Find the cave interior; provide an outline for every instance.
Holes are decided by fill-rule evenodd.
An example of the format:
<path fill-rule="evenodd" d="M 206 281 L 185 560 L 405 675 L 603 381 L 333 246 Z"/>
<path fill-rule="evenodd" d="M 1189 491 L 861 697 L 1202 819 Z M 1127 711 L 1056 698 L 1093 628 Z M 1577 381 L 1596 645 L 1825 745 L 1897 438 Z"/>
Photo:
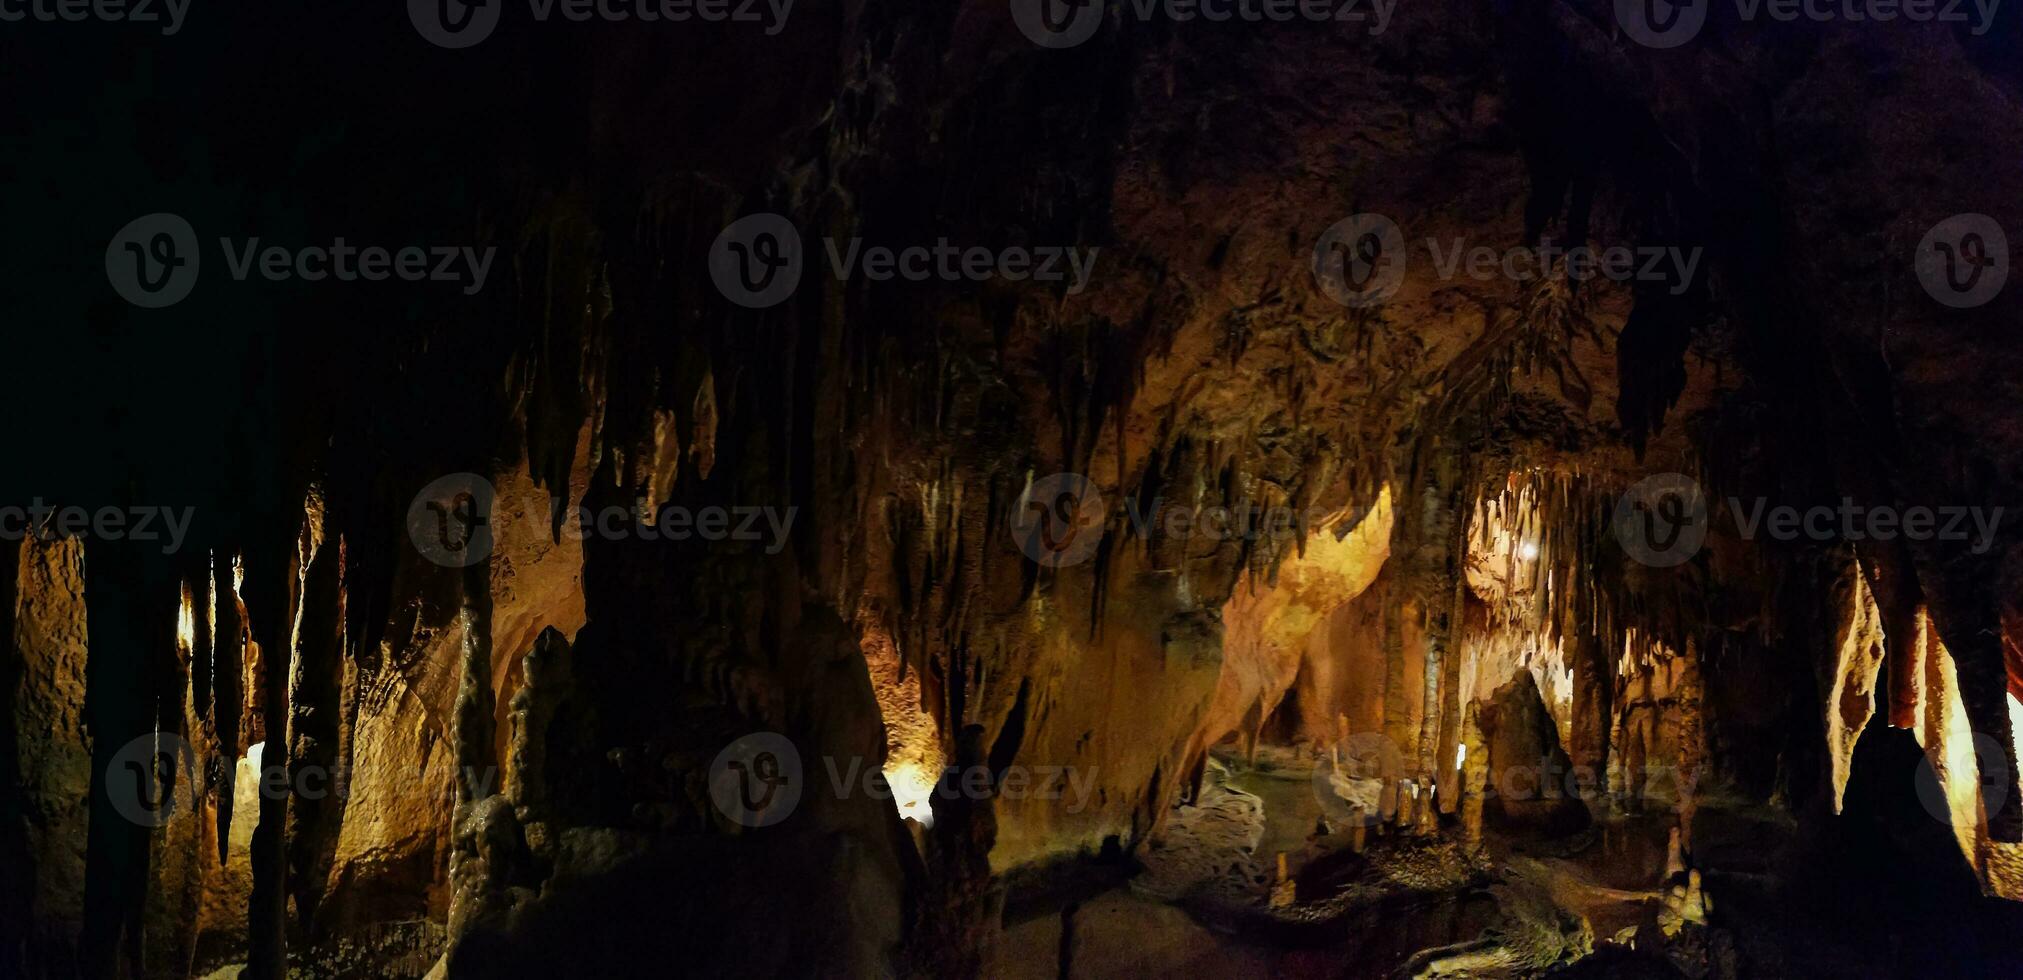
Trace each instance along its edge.
<path fill-rule="evenodd" d="M 1776 19 L 1717 3 L 1689 42 L 1648 45 L 1608 0 L 1336 0 L 1353 18 L 1175 18 L 1172 3 L 1085 3 L 1087 36 L 1037 44 L 1027 0 L 694 5 L 724 16 L 646 22 L 653 5 L 501 4 L 480 45 L 425 30 L 432 2 L 192 11 L 178 30 L 36 17 L 4 26 L 6 417 L 19 426 L 0 499 L 0 976 L 89 980 L 539 977 L 2023 977 L 2023 530 L 2023 304 L 2001 229 L 2023 226 L 2023 46 L 2019 21 Z"/>

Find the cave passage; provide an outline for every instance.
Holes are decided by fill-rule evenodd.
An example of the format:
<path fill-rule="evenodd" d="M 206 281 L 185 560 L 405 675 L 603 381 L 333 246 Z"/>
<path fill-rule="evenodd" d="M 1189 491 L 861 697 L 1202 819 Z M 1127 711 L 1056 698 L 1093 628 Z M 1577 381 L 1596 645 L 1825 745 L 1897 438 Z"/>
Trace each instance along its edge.
<path fill-rule="evenodd" d="M 1750 980 L 2023 976 L 2023 301 L 2006 232 L 2023 226 L 2023 19 L 2001 5 L 1640 3 L 1633 0 L 1034 0 L 275 4 L 0 4 L 0 321 L 10 439 L 0 487 L 0 979 L 119 980 L 797 977 L 1048 980 L 1209 977 Z"/>

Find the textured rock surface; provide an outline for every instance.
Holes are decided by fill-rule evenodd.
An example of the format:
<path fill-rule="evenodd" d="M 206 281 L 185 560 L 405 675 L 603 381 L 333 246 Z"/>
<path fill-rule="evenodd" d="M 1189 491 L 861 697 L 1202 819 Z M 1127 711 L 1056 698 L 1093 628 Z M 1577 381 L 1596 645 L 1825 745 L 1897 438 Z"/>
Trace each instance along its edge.
<path fill-rule="evenodd" d="M 22 91 L 83 91 L 91 111 L 24 117 L 0 170 L 51 203 L 5 245 L 14 282 L 62 281 L 140 201 L 105 189 L 165 187 L 202 229 L 494 246 L 492 289 L 326 291 L 220 278 L 148 321 L 103 294 L 20 295 L 24 365 L 92 364 L 93 384 L 32 370 L 9 388 L 25 419 L 56 421 L 14 496 L 189 503 L 200 517 L 174 555 L 96 539 L 24 546 L 10 573 L 7 780 L 8 943 L 33 973 L 188 974 L 244 957 L 254 978 L 278 980 L 290 956 L 380 970 L 422 954 L 445 976 L 707 973 L 961 976 L 989 972 L 1012 873 L 1093 859 L 1116 868 L 1204 822 L 1209 758 L 1336 766 L 1336 742 L 1376 739 L 1376 822 L 1343 851 L 1393 850 L 1406 871 L 1515 825 L 1526 846 L 1577 849 L 1580 818 L 1644 817 L 1679 835 L 1683 894 L 1664 882 L 1666 923 L 1691 941 L 1709 896 L 1853 864 L 1857 883 L 1921 883 L 1977 924 L 1974 890 L 2023 898 L 2012 692 L 2023 691 L 2023 539 L 2006 523 L 1988 543 L 1765 540 L 1716 505 L 1704 549 L 1674 568 L 1638 564 L 1611 527 L 1619 494 L 1648 475 L 1684 473 L 1717 499 L 1936 506 L 2007 501 L 2023 489 L 2022 292 L 1962 313 L 1927 302 L 1907 256 L 1934 220 L 1968 211 L 2023 229 L 2015 27 L 1986 38 L 1937 26 L 1715 25 L 1701 44 L 1661 53 L 1634 46 L 1601 1 L 1400 4 L 1386 32 L 1108 19 L 1086 46 L 1043 52 L 1019 35 L 1002 0 L 901 7 L 848 1 L 803 11 L 778 36 L 581 24 L 547 35 L 520 24 L 471 52 L 426 51 L 395 8 L 331 12 L 331 54 L 278 43 L 301 24 L 261 10 L 136 68 L 51 47 L 20 63 Z M 1089 287 L 843 278 L 823 267 L 826 241 L 1068 245 L 1099 250 Z M 1541 239 L 1698 250 L 1693 282 L 1607 283 L 1442 273 L 1435 250 Z M 1527 928 L 1481 946 L 1475 895 L 1428 919 L 1367 922 L 1432 972 L 1545 968 L 1587 937 L 1515 891 Z M 793 222 L 811 260 L 792 299 L 762 310 L 728 303 L 708 275 L 709 247 L 729 220 L 766 211 Z M 190 737 L 203 793 L 158 835 L 108 816 L 105 771 L 117 745 L 157 730 Z M 1311 250 L 1326 228 L 1358 211 L 1388 215 L 1408 239 L 1400 288 L 1381 305 L 1344 308 L 1314 282 Z M 749 828 L 710 800 L 718 753 L 759 731 L 796 745 L 806 792 L 787 821 Z M 419 488 L 452 473 L 478 473 L 497 490 L 488 559 L 466 569 L 432 562 L 405 532 Z M 1102 495 L 1098 548 L 1059 569 L 1032 561 L 1011 526 L 1036 479 L 1079 473 Z M 1163 965 L 1328 966 L 1231 949 L 1160 908 L 1090 906 L 1087 941 L 1160 922 Z M 785 539 L 667 540 L 660 505 L 791 514 Z M 1132 518 L 1180 507 L 1302 514 L 1291 536 L 1214 535 Z M 1566 765 L 1594 788 L 1527 816 L 1505 790 L 1512 768 Z M 291 780 L 328 768 L 329 795 L 248 790 L 251 746 Z M 913 814 L 828 772 L 912 769 Z M 1786 823 L 1792 841 L 1735 847 L 1730 832 Z M 1884 970 L 1920 961 L 1916 943 L 1874 951 Z M 1072 794 L 1027 793 L 1038 772 L 1064 774 Z M 1426 890 L 1472 888 L 1459 872 L 1426 875 Z M 1848 833 L 1874 858 L 1823 848 Z M 585 534 L 576 507 L 615 516 Z"/>
<path fill-rule="evenodd" d="M 88 802 L 91 785 L 91 745 L 84 726 L 85 666 L 88 650 L 84 611 L 83 545 L 76 541 L 38 542 L 30 540 L 5 550 L 5 560 L 18 563 L 14 583 L 11 645 L 18 662 L 13 689 L 7 692 L 17 733 L 17 758 L 8 771 L 20 773 L 27 863 L 20 867 L 25 879 L 11 882 L 27 896 L 25 962 L 31 972 L 59 974 L 74 968 L 78 930 L 83 920 Z"/>

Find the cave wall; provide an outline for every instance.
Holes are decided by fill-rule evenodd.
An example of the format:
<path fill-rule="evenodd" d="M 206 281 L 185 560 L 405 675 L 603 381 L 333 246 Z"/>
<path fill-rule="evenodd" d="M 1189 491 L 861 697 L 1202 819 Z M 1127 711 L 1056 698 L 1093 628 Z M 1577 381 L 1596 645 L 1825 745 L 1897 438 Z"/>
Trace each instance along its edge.
<path fill-rule="evenodd" d="M 1644 778 L 1662 766 L 1796 805 L 1840 796 L 1871 712 L 1919 733 L 1972 866 L 1991 890 L 2019 829 L 2006 692 L 2018 688 L 2013 532 L 1984 555 L 1924 544 L 1885 554 L 1740 560 L 1722 543 L 1680 571 L 1632 568 L 1606 538 L 1612 498 L 1649 471 L 1690 472 L 1711 489 L 1802 495 L 1844 485 L 1871 502 L 1998 500 L 2016 486 L 2014 292 L 1971 314 L 1923 307 L 1900 254 L 1941 211 L 1984 210 L 2013 228 L 2014 74 L 1981 43 L 1918 27 L 1882 38 L 1822 29 L 1644 58 L 1609 33 L 1598 3 L 1413 5 L 1382 37 L 1107 27 L 1087 48 L 1039 53 L 981 0 L 917 12 L 841 2 L 802 18 L 762 60 L 801 70 L 755 87 L 740 70 L 756 42 L 706 34 L 661 45 L 593 29 L 562 50 L 510 34 L 453 67 L 380 42 L 376 14 L 346 14 L 339 34 L 389 58 L 341 117 L 363 136 L 336 149 L 308 124 L 238 138 L 242 118 L 275 117 L 350 73 L 316 55 L 271 90 L 195 62 L 244 45 L 202 39 L 159 71 L 208 93 L 244 87 L 213 120 L 138 104 L 132 68 L 109 73 L 108 97 L 153 129 L 164 112 L 204 149 L 143 153 L 115 126 L 88 148 L 142 164 L 222 223 L 331 223 L 397 235 L 439 230 L 501 246 L 500 288 L 465 306 L 428 296 L 323 302 L 259 285 L 173 314 L 223 322 L 214 353 L 172 380 L 150 366 L 188 361 L 172 331 L 93 313 L 127 348 L 104 379 L 171 407 L 158 418 L 86 419 L 40 466 L 69 497 L 117 500 L 136 474 L 204 515 L 186 553 L 166 559 L 77 541 L 25 547 L 12 583 L 11 763 L 17 772 L 27 963 L 62 963 L 79 948 L 161 974 L 244 954 L 273 977 L 282 954 L 390 921 L 441 923 L 411 939 L 453 974 L 539 967 L 630 933 L 588 910 L 673 889 L 638 915 L 698 914 L 719 946 L 626 951 L 613 972 L 662 955 L 729 964 L 749 921 L 795 921 L 770 966 L 842 948 L 841 967 L 968 972 L 996 902 L 991 872 L 1152 839 L 1228 733 L 1252 742 L 1289 703 L 1284 734 L 1312 742 L 1377 730 L 1401 753 L 1399 775 L 1464 814 L 1498 757 L 1480 711 L 1516 681 L 1515 711 L 1539 707 L 1572 764 L 1603 768 L 1614 795 L 1689 813 L 1693 802 Z M 1529 241 L 1541 232 L 1706 246 L 1717 290 L 1693 309 L 1636 291 L 1441 279 L 1419 262 L 1378 310 L 1346 312 L 1309 281 L 1309 243 L 1350 212 L 1389 213 L 1418 237 Z M 720 748 L 756 730 L 783 733 L 806 759 L 883 765 L 891 750 L 880 684 L 910 675 L 943 759 L 961 766 L 1071 767 L 1089 780 L 1090 803 L 934 796 L 918 830 L 881 799 L 810 797 L 801 820 L 741 829 L 709 804 L 706 771 Z M 789 303 L 757 312 L 724 303 L 699 259 L 728 220 L 757 210 L 784 213 L 810 237 L 1014 239 L 1101 247 L 1102 274 L 1088 291 L 808 279 Z M 1264 542 L 1113 530 L 1084 564 L 1037 567 L 1007 528 L 1034 475 L 1083 473 L 1112 508 L 1161 500 L 1363 515 Z M 786 549 L 560 538 L 552 507 L 767 506 L 799 509 Z M 121 743 L 157 728 L 189 735 L 202 790 L 159 836 L 111 825 L 95 778 Z M 476 572 L 428 563 L 402 523 L 422 486 L 466 471 L 495 487 L 493 559 Z M 1543 561 L 1489 588 L 1471 565 L 1470 520 L 1514 485 L 1533 488 Z M 332 764 L 345 793 L 319 800 L 241 794 L 237 762 L 255 742 L 291 773 Z M 825 887 L 708 910 L 701 887 L 749 866 L 789 875 L 822 861 Z M 529 680 L 528 656 L 553 627 L 574 665 L 550 704 Z M 288 158 L 328 197 L 263 204 L 261 167 Z M 85 637 L 109 617 L 126 647 L 84 676 Z M 25 380 L 19 397 L 60 416 L 84 396 Z M 451 125 L 406 107 L 416 90 L 466 108 Z M 31 142 L 66 147 L 76 135 L 61 120 L 21 126 Z M 2005 772 L 2009 791 L 1988 813 L 1968 789 Z M 891 646 L 888 674 L 866 666 L 866 637 Z M 197 917 L 142 895 L 200 895 Z M 191 596 L 191 637 L 176 641 L 179 592 Z M 531 737 L 548 776 L 514 768 Z M 1763 679 L 1803 694 L 1756 706 Z M 66 363 L 61 337 L 24 356 Z M 90 204 L 92 228 L 131 201 Z M 1620 139 L 1574 138 L 1572 118 Z"/>

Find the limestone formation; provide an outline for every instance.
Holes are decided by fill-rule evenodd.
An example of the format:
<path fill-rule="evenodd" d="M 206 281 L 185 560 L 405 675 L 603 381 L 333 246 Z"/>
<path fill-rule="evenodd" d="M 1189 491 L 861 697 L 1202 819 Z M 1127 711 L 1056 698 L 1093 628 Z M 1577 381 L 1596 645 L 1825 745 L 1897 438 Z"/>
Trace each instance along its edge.
<path fill-rule="evenodd" d="M 2011 976 L 2023 971 L 2023 533 L 2023 294 L 2008 244 L 2023 233 L 2023 87 L 2017 22 L 1795 20 L 1716 5 L 1695 37 L 1651 44 L 1655 6 L 1588 0 L 1337 5 L 1343 19 L 1187 17 L 1172 4 L 837 1 L 662 21 L 463 4 L 240 12 L 160 38 L 53 23 L 9 67 L 7 286 L 13 447 L 0 496 L 0 977 L 710 976 Z M 172 303 L 150 282 L 202 277 Z M 417 274 L 406 245 L 453 261 Z M 187 226 L 204 260 L 170 254 Z"/>

